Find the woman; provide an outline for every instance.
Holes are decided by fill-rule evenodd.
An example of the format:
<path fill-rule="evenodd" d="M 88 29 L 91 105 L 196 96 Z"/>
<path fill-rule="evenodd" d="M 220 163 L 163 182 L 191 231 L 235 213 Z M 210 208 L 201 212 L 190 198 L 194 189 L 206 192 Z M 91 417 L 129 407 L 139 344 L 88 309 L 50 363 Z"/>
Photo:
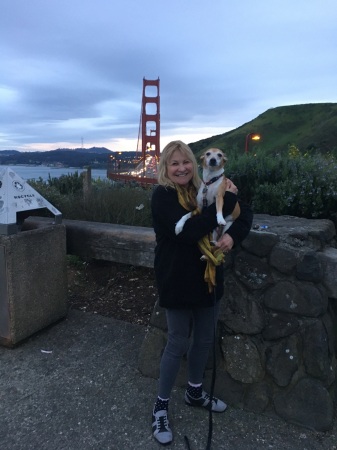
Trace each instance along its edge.
<path fill-rule="evenodd" d="M 198 172 L 197 162 L 190 148 L 181 141 L 173 141 L 168 144 L 162 152 L 158 170 L 158 186 L 152 196 L 152 209 L 153 225 L 156 236 L 156 243 L 154 267 L 159 297 L 159 305 L 165 309 L 168 329 L 168 341 L 161 359 L 158 396 L 152 414 L 152 429 L 155 439 L 162 444 L 169 444 L 173 438 L 168 419 L 168 407 L 170 395 L 180 367 L 181 358 L 187 351 L 188 369 L 188 382 L 185 394 L 185 403 L 190 406 L 199 406 L 215 412 L 223 412 L 228 405 L 215 397 L 211 398 L 203 389 L 202 382 L 210 348 L 214 338 L 214 317 L 217 321 L 220 299 L 223 295 L 224 283 L 222 265 L 216 267 L 216 286 L 212 293 L 204 279 L 206 263 L 200 259 L 202 255 L 197 242 L 217 227 L 216 208 L 214 204 L 204 208 L 202 212 L 191 217 L 185 224 L 181 234 L 175 235 L 175 225 L 183 215 L 196 209 L 196 195 L 201 182 Z M 252 221 L 252 213 L 246 205 L 241 205 L 241 215 L 215 245 L 225 253 L 244 239 L 249 232 Z M 226 217 L 233 209 L 237 200 L 237 188 L 229 179 L 224 203 L 223 213 Z M 193 323 L 192 343 L 189 342 L 191 319 Z"/>

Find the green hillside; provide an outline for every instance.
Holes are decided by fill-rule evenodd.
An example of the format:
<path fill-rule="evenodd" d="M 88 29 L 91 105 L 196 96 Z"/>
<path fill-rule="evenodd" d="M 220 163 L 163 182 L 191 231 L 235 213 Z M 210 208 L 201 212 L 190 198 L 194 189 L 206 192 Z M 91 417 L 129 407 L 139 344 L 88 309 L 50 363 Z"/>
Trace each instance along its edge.
<path fill-rule="evenodd" d="M 232 131 L 189 144 L 191 148 L 197 157 L 207 148 L 216 147 L 221 149 L 228 153 L 235 152 L 244 153 L 246 137 L 249 133 L 258 133 L 261 137 L 260 141 L 255 142 L 249 141 L 249 151 L 253 151 L 258 148 L 271 155 L 288 151 L 288 145 L 295 145 L 302 153 L 319 151 L 323 153 L 330 152 L 337 153 L 337 103 L 320 103 L 316 104 L 306 104 L 278 107 L 270 109 L 263 113 L 253 120 Z"/>

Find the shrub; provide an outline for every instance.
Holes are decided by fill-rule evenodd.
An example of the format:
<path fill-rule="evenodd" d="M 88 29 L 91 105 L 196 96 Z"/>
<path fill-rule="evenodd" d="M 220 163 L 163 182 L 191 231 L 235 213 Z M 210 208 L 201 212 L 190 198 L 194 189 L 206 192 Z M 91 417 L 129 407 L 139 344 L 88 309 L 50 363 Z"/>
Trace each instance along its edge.
<path fill-rule="evenodd" d="M 246 154 L 229 153 L 229 159 L 225 174 L 238 186 L 240 197 L 245 201 L 252 205 L 254 212 L 275 215 L 290 215 L 309 218 L 327 218 L 333 220 L 336 224 L 337 198 L 337 185 L 336 181 L 337 165 L 335 157 L 330 154 L 301 155 L 297 150 L 292 149 L 289 156 L 282 155 L 269 156 L 261 152 Z M 64 218 L 78 220 L 82 220 L 150 227 L 152 223 L 151 218 L 150 204 L 152 192 L 152 187 L 146 190 L 138 186 L 128 186 L 114 183 L 109 180 L 93 180 L 91 192 L 83 196 L 82 185 L 82 177 L 76 174 L 63 176 L 58 179 L 49 179 L 46 183 L 41 180 L 29 182 L 36 190 L 58 209 L 62 212 Z"/>
<path fill-rule="evenodd" d="M 60 211 L 65 219 L 80 220 L 133 225 L 150 227 L 152 222 L 151 220 L 150 205 L 152 190 L 145 190 L 139 187 L 132 187 L 119 184 L 114 184 L 109 180 L 93 180 L 91 192 L 83 196 L 83 184 L 81 178 L 76 175 L 66 175 L 59 182 L 55 179 L 50 179 L 45 182 L 41 179 L 35 181 L 30 179 L 28 183 L 54 206 Z M 81 180 L 80 189 L 77 180 Z"/>
<path fill-rule="evenodd" d="M 73 219 L 95 221 L 119 224 L 124 224 L 142 226 L 151 226 L 151 220 L 150 203 L 152 191 L 145 190 L 139 187 L 113 186 L 101 186 L 98 188 L 94 188 L 90 194 L 78 197 L 78 201 L 75 207 L 67 213 L 67 217 Z"/>
<path fill-rule="evenodd" d="M 238 186 L 241 197 L 252 205 L 255 213 L 263 213 L 275 215 L 291 215 L 309 218 L 328 218 L 334 220 L 337 209 L 337 190 L 336 175 L 337 164 L 335 158 L 331 155 L 324 155 L 318 154 L 311 157 L 292 152 L 289 158 L 282 156 L 268 157 L 262 154 L 248 155 L 236 159 L 232 164 L 229 160 L 227 175 L 233 179 L 234 183 Z"/>

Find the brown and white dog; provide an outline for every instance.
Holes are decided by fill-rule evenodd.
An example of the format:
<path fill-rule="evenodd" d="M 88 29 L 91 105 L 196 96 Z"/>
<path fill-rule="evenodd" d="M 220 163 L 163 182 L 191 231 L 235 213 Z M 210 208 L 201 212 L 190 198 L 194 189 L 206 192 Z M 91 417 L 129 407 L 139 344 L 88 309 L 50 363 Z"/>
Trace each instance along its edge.
<path fill-rule="evenodd" d="M 227 158 L 223 152 L 216 148 L 210 148 L 201 157 L 203 164 L 203 181 L 197 195 L 197 202 L 200 209 L 215 202 L 216 204 L 218 228 L 213 231 L 213 241 L 215 242 L 226 232 L 233 222 L 240 214 L 240 207 L 238 201 L 236 204 L 231 214 L 224 218 L 222 210 L 224 202 L 224 198 L 227 187 L 227 180 L 224 174 L 224 167 L 227 161 Z M 177 222 L 175 230 L 177 236 L 182 230 L 187 219 L 191 217 L 193 213 L 188 213 Z"/>

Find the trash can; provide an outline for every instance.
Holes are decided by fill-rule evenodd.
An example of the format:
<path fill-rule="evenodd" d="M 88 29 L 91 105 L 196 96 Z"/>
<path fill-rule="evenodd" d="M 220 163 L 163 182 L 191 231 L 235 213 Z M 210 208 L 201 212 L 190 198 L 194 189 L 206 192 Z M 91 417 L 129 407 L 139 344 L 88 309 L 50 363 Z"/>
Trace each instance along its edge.
<path fill-rule="evenodd" d="M 10 168 L 0 168 L 0 344 L 8 347 L 12 347 L 30 336 L 64 317 L 67 312 L 67 279 L 66 256 L 66 229 L 62 222 L 62 214 Z M 50 211 L 54 217 L 49 226 L 35 230 L 22 231 L 22 217 L 30 211 L 44 208 Z"/>

